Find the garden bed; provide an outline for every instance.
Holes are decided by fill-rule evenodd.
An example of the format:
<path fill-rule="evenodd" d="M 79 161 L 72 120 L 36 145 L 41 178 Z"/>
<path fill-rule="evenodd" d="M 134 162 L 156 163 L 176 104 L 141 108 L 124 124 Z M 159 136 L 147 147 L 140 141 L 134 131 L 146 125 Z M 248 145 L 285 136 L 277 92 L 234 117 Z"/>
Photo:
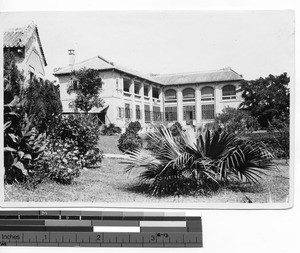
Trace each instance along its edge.
<path fill-rule="evenodd" d="M 124 169 L 126 165 L 123 160 L 105 158 L 100 168 L 96 169 L 83 171 L 80 177 L 75 179 L 71 185 L 63 185 L 52 182 L 46 182 L 39 185 L 33 190 L 29 190 L 16 184 L 5 186 L 5 201 L 36 202 L 118 202 L 122 203 L 145 202 L 151 202 L 204 203 L 244 203 L 248 202 L 259 203 L 265 203 L 270 201 L 270 197 L 273 202 L 285 202 L 289 193 L 289 166 L 283 161 L 278 161 L 278 170 L 273 172 L 268 176 L 264 176 L 262 185 L 251 185 L 240 183 L 230 187 L 223 187 L 216 192 L 205 196 L 198 193 L 192 193 L 188 195 L 181 196 L 153 197 L 147 193 L 147 185 L 139 186 L 137 177 L 139 174 L 140 170 L 133 170 L 129 175 L 124 173 Z"/>

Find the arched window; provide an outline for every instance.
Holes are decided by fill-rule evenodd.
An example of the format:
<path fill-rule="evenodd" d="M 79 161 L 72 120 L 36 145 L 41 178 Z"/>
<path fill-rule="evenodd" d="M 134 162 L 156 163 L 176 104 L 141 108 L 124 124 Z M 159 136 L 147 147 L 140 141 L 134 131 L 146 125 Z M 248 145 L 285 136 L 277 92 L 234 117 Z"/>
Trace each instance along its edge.
<path fill-rule="evenodd" d="M 204 101 L 213 101 L 214 99 L 214 89 L 211 87 L 204 87 L 201 91 L 201 100 Z"/>
<path fill-rule="evenodd" d="M 235 86 L 231 85 L 227 85 L 223 87 L 222 90 L 222 98 L 223 100 L 236 99 L 236 90 Z"/>
<path fill-rule="evenodd" d="M 188 99 L 188 101 L 193 100 L 195 100 L 195 93 L 194 89 L 190 88 L 187 88 L 183 90 L 183 100 L 187 101 Z"/>
<path fill-rule="evenodd" d="M 176 102 L 177 97 L 176 95 L 176 91 L 171 89 L 169 91 L 168 89 L 165 93 L 165 98 L 166 102 Z"/>

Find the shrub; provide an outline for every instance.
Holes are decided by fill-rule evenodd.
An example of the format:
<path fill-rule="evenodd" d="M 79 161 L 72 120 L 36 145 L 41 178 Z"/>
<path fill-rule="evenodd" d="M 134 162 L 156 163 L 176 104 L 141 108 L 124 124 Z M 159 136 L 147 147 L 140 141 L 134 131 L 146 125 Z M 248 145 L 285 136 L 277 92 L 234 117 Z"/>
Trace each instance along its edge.
<path fill-rule="evenodd" d="M 24 109 L 26 113 L 32 117 L 34 125 L 35 125 L 39 132 L 43 132 L 48 131 L 53 127 L 54 120 L 57 115 L 61 114 L 62 110 L 62 106 L 59 93 L 59 86 L 56 86 L 48 80 L 44 81 L 35 79 L 33 79 L 30 83 L 28 87 L 25 91 L 24 104 Z"/>
<path fill-rule="evenodd" d="M 210 191 L 216 189 L 218 185 L 238 180 L 257 183 L 260 175 L 273 168 L 272 155 L 262 147 L 256 144 L 244 141 L 239 143 L 238 139 L 235 135 L 224 132 L 214 131 L 208 130 L 197 138 L 192 134 L 181 132 L 181 141 L 177 141 L 172 135 L 169 129 L 163 127 L 156 131 L 148 133 L 150 141 L 157 148 L 150 151 L 138 150 L 130 152 L 130 164 L 127 168 L 128 172 L 135 168 L 142 168 L 145 170 L 139 175 L 140 181 L 149 183 L 151 195 L 177 194 L 186 191 L 206 189 Z"/>
<path fill-rule="evenodd" d="M 142 129 L 141 125 L 139 121 L 134 121 L 136 122 L 130 122 L 126 130 L 127 131 L 133 132 L 136 133 Z"/>
<path fill-rule="evenodd" d="M 104 125 L 102 130 L 102 134 L 105 135 L 111 136 L 112 135 L 116 134 L 120 134 L 122 130 L 121 129 L 121 128 L 112 123 L 108 124 L 110 125 Z"/>
<path fill-rule="evenodd" d="M 179 122 L 175 122 L 170 128 L 172 136 L 179 136 L 181 131 L 182 131 L 182 127 L 180 123 Z"/>
<path fill-rule="evenodd" d="M 61 140 L 63 141 L 68 140 L 72 140 L 79 151 L 78 156 L 81 162 L 82 167 L 87 166 L 95 165 L 97 162 L 101 162 L 103 157 L 102 151 L 97 148 L 98 143 L 100 135 L 100 127 L 91 115 L 83 114 L 79 114 L 75 115 L 70 115 L 61 117 L 57 117 L 57 123 L 53 129 L 51 139 L 56 140 Z"/>
<path fill-rule="evenodd" d="M 64 141 L 60 140 L 53 141 L 49 144 L 46 152 L 43 158 L 45 163 L 47 164 L 47 177 L 52 180 L 62 184 L 71 184 L 74 178 L 79 177 L 80 173 L 81 162 L 78 157 L 79 156 L 79 150 L 75 143 L 75 141 L 71 139 L 65 139 Z"/>
<path fill-rule="evenodd" d="M 285 131 L 279 131 L 275 132 L 271 132 L 255 133 L 251 133 L 244 135 L 243 136 L 244 139 L 249 140 L 259 145 L 263 146 L 277 158 L 280 159 L 288 159 L 289 157 L 289 132 Z"/>
<path fill-rule="evenodd" d="M 61 124 L 55 124 L 62 121 L 60 117 L 55 117 L 61 110 L 61 104 L 58 93 L 58 87 L 47 81 L 45 82 L 34 80 L 26 90 L 23 84 L 24 78 L 17 68 L 13 56 L 5 53 L 4 80 L 4 162 L 5 172 L 4 177 L 5 183 L 12 183 L 16 181 L 20 183 L 24 186 L 35 186 L 39 183 L 48 178 L 61 183 L 70 183 L 74 177 L 78 176 L 78 158 L 76 158 L 78 148 L 76 145 L 79 143 L 72 140 L 72 146 L 67 139 L 53 138 L 55 135 L 52 126 L 58 127 Z M 50 129 L 53 130 L 47 139 L 45 132 Z M 77 142 L 83 132 L 78 132 L 78 134 Z M 61 149 L 55 145 L 67 145 Z M 97 155 L 100 150 L 96 150 Z M 90 143 L 93 143 L 91 138 Z"/>
<path fill-rule="evenodd" d="M 46 139 L 45 134 L 39 134 L 33 125 L 30 119 L 26 114 L 22 117 L 18 112 L 18 108 L 20 104 L 18 96 L 8 104 L 4 105 L 4 119 L 5 123 L 4 128 L 4 156 L 5 178 L 5 182 L 12 183 L 15 181 L 21 182 L 25 182 L 28 177 L 32 176 L 33 170 L 44 150 Z"/>
<path fill-rule="evenodd" d="M 119 150 L 123 152 L 127 152 L 132 151 L 138 149 L 142 147 L 142 140 L 137 134 L 140 129 L 141 131 L 141 126 L 139 122 L 137 121 L 135 122 L 131 122 L 126 129 L 125 133 L 123 133 L 118 141 L 119 144 L 118 145 Z"/>
<path fill-rule="evenodd" d="M 225 107 L 222 111 L 222 113 L 217 116 L 215 120 L 218 125 L 221 126 L 224 131 L 231 133 L 238 133 L 253 132 L 253 131 L 258 129 L 259 128 L 259 124 L 256 119 L 252 116 L 250 114 L 248 111 L 244 111 L 242 110 L 229 107 Z"/>

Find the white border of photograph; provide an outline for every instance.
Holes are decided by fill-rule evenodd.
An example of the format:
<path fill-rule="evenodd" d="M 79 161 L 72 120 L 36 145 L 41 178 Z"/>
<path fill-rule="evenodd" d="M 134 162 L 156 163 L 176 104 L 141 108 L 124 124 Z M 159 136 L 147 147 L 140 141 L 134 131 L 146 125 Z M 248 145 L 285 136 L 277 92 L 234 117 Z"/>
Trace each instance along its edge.
<path fill-rule="evenodd" d="M 294 166 L 295 168 L 294 159 L 294 145 L 295 135 L 294 131 L 295 121 L 295 72 L 292 73 L 288 73 L 291 79 L 290 81 L 291 95 L 290 99 L 291 101 L 291 111 L 290 124 L 291 128 L 290 135 L 290 155 L 291 153 L 290 162 L 290 181 L 289 179 L 290 191 L 289 198 L 287 203 L 197 203 L 144 203 L 140 202 L 124 203 L 105 203 L 99 202 L 95 203 L 83 202 L 51 202 L 47 203 L 31 202 L 26 203 L 24 202 L 4 202 L 4 195 L 1 195 L 1 201 L 0 205 L 3 207 L 55 207 L 59 208 L 62 207 L 106 207 L 149 208 L 153 208 L 154 204 L 156 208 L 171 208 L 212 209 L 281 209 L 292 208 L 294 201 Z M 1 189 L 4 189 L 3 173 L 1 173 L 0 184 Z M 3 53 L 1 50 L 0 59 L 0 63 L 3 67 Z M 1 101 L 3 101 L 3 93 L 1 87 Z M 3 153 L 1 151 L 0 160 L 3 161 Z M 3 110 L 3 106 L 1 102 L 1 113 Z M 1 82 L 3 82 L 3 77 L 1 74 Z M 2 44 L 2 35 L 1 37 L 1 46 Z M 1 121 L 1 130 L 3 125 Z M 1 140 L 3 144 L 2 136 L 1 134 Z M 3 34 L 3 31 L 0 32 Z"/>

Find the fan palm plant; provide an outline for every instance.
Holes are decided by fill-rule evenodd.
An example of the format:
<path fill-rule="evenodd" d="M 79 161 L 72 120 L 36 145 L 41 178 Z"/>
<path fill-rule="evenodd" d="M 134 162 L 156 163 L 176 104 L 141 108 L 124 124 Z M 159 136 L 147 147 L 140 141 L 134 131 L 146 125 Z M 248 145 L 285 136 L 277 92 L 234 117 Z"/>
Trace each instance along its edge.
<path fill-rule="evenodd" d="M 137 150 L 130 152 L 130 163 L 126 169 L 128 173 L 135 168 L 144 168 L 143 172 L 139 175 L 140 181 L 150 183 L 150 188 L 151 194 L 156 195 L 173 194 L 180 191 L 194 189 L 206 188 L 213 184 L 218 185 L 222 182 L 226 182 L 235 179 L 257 183 L 260 175 L 273 168 L 272 155 L 262 147 L 250 142 L 241 142 L 235 135 L 224 132 L 214 131 L 207 130 L 196 138 L 193 134 L 181 131 L 179 137 L 173 137 L 171 131 L 164 126 L 160 126 L 154 131 L 147 134 L 147 140 L 153 148 L 149 151 L 142 150 Z"/>

